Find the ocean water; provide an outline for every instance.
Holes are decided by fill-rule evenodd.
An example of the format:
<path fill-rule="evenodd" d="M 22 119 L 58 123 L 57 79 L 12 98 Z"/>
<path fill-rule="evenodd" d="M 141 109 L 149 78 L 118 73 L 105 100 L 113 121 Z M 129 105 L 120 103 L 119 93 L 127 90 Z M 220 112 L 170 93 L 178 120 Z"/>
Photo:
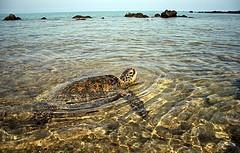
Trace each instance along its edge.
<path fill-rule="evenodd" d="M 240 39 L 240 15 L 222 14 L 199 14 L 183 12 L 179 12 L 179 16 L 183 14 L 194 18 L 172 18 L 168 19 L 156 18 L 140 19 L 123 17 L 126 12 L 72 12 L 66 13 L 16 14 L 24 20 L 20 21 L 0 21 L 0 128 L 0 150 L 4 152 L 100 152 L 204 152 L 239 152 L 240 148 Z M 40 109 L 46 105 L 56 103 L 48 97 L 55 95 L 56 90 L 69 83 L 82 78 L 108 74 L 119 76 L 127 67 L 134 67 L 138 72 L 138 84 L 129 88 L 141 101 L 148 112 L 147 118 L 142 118 L 130 106 L 127 100 L 122 98 L 107 104 L 85 111 L 67 111 L 61 112 L 50 109 Z M 76 14 L 93 16 L 93 18 L 82 21 L 73 20 L 72 17 Z M 144 13 L 151 16 L 159 12 L 153 11 Z M 44 16 L 48 19 L 44 21 L 39 19 Z M 4 18 L 7 14 L 1 14 L 0 19 Z"/>

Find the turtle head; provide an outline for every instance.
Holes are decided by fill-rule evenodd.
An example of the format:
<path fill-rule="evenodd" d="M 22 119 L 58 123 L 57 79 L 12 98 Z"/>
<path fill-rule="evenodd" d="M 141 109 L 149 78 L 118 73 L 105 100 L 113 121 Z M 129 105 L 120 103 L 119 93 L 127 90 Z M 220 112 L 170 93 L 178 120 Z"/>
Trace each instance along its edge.
<path fill-rule="evenodd" d="M 127 69 L 122 73 L 120 77 L 121 83 L 123 87 L 126 87 L 133 84 L 136 80 L 137 78 L 137 71 L 133 68 L 129 68 Z"/>

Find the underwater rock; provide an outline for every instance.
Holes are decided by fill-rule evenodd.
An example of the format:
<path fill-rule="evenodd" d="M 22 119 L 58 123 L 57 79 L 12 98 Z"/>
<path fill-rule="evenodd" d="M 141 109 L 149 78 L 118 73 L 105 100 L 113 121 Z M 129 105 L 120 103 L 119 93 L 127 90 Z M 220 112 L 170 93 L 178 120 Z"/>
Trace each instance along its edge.
<path fill-rule="evenodd" d="M 229 131 L 230 137 L 232 142 L 236 144 L 234 145 L 237 145 L 240 150 L 240 126 L 238 125 L 234 125 L 230 127 L 229 126 Z"/>
<path fill-rule="evenodd" d="M 177 12 L 174 10 L 165 10 L 165 11 L 161 13 L 161 17 L 164 18 L 177 17 Z"/>
<path fill-rule="evenodd" d="M 21 20 L 21 18 L 14 15 L 14 14 L 10 14 L 4 18 L 5 21 L 16 20 Z"/>
<path fill-rule="evenodd" d="M 207 96 L 205 100 L 206 100 L 205 103 L 206 101 L 209 105 L 213 105 L 221 101 L 221 97 L 220 97 L 216 94 L 211 95 Z"/>
<path fill-rule="evenodd" d="M 148 18 L 150 17 L 141 13 L 128 13 L 124 15 L 126 16 L 124 17 L 129 17 L 142 18 Z"/>

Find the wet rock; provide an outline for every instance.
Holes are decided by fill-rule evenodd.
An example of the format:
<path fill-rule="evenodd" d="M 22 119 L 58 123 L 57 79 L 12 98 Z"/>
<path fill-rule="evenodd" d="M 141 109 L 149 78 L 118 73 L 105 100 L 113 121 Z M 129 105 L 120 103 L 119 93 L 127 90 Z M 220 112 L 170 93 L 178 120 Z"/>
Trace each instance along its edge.
<path fill-rule="evenodd" d="M 106 134 L 108 135 L 119 128 L 119 123 L 115 121 L 108 121 L 110 122 L 106 124 Z"/>
<path fill-rule="evenodd" d="M 161 13 L 161 17 L 164 18 L 177 17 L 177 12 L 174 10 L 165 10 L 165 11 Z"/>
<path fill-rule="evenodd" d="M 16 16 L 13 14 L 9 14 L 8 16 L 4 18 L 5 21 L 16 20 L 21 20 L 21 18 Z"/>
<path fill-rule="evenodd" d="M 148 18 L 150 17 L 141 13 L 128 13 L 124 15 L 126 16 L 124 17 L 129 17 L 142 18 Z"/>
<path fill-rule="evenodd" d="M 213 123 L 218 124 L 224 124 L 228 123 L 227 119 L 223 112 L 218 111 L 214 113 L 210 121 Z"/>
<path fill-rule="evenodd" d="M 216 94 L 212 94 L 214 95 L 210 95 L 206 97 L 205 102 L 210 105 L 213 105 L 219 102 L 220 100 L 221 102 L 221 98 Z"/>
<path fill-rule="evenodd" d="M 89 18 L 93 18 L 91 16 L 87 16 L 77 15 L 71 18 L 74 18 L 72 19 L 81 20 L 85 20 Z"/>
<path fill-rule="evenodd" d="M 180 17 L 187 18 L 187 16 L 185 15 L 181 15 L 176 17 Z"/>
<path fill-rule="evenodd" d="M 105 19 L 103 16 L 101 19 Z"/>
<path fill-rule="evenodd" d="M 153 16 L 155 17 L 160 17 L 162 16 L 158 13 Z"/>
<path fill-rule="evenodd" d="M 46 17 L 42 17 L 41 20 L 47 20 L 47 18 Z"/>
<path fill-rule="evenodd" d="M 193 11 L 189 11 L 189 13 L 193 13 Z"/>
<path fill-rule="evenodd" d="M 76 20 L 86 20 L 86 18 L 76 18 Z"/>

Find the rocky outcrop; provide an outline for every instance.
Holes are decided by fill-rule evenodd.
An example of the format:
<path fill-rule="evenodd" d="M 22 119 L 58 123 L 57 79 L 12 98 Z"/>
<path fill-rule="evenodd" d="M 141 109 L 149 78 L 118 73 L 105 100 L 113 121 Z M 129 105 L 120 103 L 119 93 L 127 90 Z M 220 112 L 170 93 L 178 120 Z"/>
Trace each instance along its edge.
<path fill-rule="evenodd" d="M 72 19 L 81 20 L 85 20 L 89 18 L 93 18 L 91 16 L 87 16 L 77 15 L 71 18 L 74 18 Z"/>
<path fill-rule="evenodd" d="M 47 20 L 47 18 L 46 17 L 42 17 L 41 20 Z"/>
<path fill-rule="evenodd" d="M 192 18 L 194 17 L 189 17 L 185 15 L 177 15 L 177 12 L 174 10 L 170 11 L 172 10 L 165 10 L 165 11 L 161 13 L 161 15 L 158 13 L 154 15 L 154 17 L 158 17 L 167 18 L 175 17 L 188 18 Z"/>
<path fill-rule="evenodd" d="M 7 21 L 16 20 L 21 20 L 21 18 L 16 16 L 13 14 L 8 14 L 10 15 L 6 16 L 3 20 Z"/>
<path fill-rule="evenodd" d="M 145 15 L 142 13 L 128 13 L 124 15 L 126 16 L 124 17 L 129 17 L 142 18 L 149 18 L 149 16 Z"/>
<path fill-rule="evenodd" d="M 162 16 L 158 13 L 153 16 L 155 17 L 160 17 Z"/>
<path fill-rule="evenodd" d="M 165 11 L 161 13 L 161 17 L 164 18 L 177 17 L 177 12 L 174 10 L 165 10 Z"/>
<path fill-rule="evenodd" d="M 200 11 L 196 13 L 214 13 L 227 14 L 240 14 L 240 10 L 238 11 Z"/>
<path fill-rule="evenodd" d="M 179 15 L 181 16 L 176 16 L 179 17 L 188 18 L 188 16 L 184 15 Z"/>

